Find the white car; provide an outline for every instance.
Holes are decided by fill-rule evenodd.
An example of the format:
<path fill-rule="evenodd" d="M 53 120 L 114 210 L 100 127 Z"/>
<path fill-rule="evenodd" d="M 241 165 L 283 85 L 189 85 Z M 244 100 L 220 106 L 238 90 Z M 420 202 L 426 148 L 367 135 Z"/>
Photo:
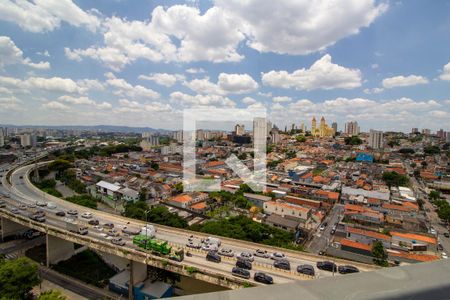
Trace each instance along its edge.
<path fill-rule="evenodd" d="M 50 202 L 47 203 L 47 208 L 51 209 L 55 209 L 57 206 L 54 204 L 56 203 Z"/>
<path fill-rule="evenodd" d="M 205 244 L 202 246 L 202 250 L 207 251 L 216 251 L 218 250 L 218 246 L 215 244 Z"/>
<path fill-rule="evenodd" d="M 258 249 L 257 249 L 254 254 L 254 256 L 265 258 L 269 258 L 270 256 L 270 255 L 266 250 Z"/>
<path fill-rule="evenodd" d="M 103 231 L 103 227 L 99 225 L 96 225 L 92 227 L 98 231 Z"/>
<path fill-rule="evenodd" d="M 321 226 L 320 224 L 319 230 L 321 231 L 325 230 L 326 226 L 327 225 L 323 224 Z"/>
<path fill-rule="evenodd" d="M 252 254 L 248 252 L 242 252 L 236 257 L 238 258 L 252 262 L 254 261 L 254 257 L 253 254 Z"/>
<path fill-rule="evenodd" d="M 274 260 L 281 260 L 286 258 L 286 257 L 284 253 L 277 252 L 273 252 L 275 253 L 272 253 L 270 258 Z"/>
<path fill-rule="evenodd" d="M 223 256 L 232 257 L 234 256 L 234 253 L 232 249 L 223 248 L 219 250 L 218 254 Z"/>
<path fill-rule="evenodd" d="M 92 213 L 88 212 L 84 212 L 81 216 L 83 218 L 89 219 L 92 218 L 93 214 L 92 216 Z"/>
<path fill-rule="evenodd" d="M 42 201 L 37 201 L 36 204 L 38 206 L 43 207 L 47 205 L 47 203 Z"/>
<path fill-rule="evenodd" d="M 441 256 L 443 259 L 448 259 L 448 257 L 446 253 L 444 251 L 443 253 L 442 251 Z"/>

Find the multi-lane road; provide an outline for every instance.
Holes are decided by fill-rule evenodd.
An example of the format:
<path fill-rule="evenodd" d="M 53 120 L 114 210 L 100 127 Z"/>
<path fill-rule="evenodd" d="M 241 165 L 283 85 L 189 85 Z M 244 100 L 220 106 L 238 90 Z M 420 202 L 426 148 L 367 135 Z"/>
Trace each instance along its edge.
<path fill-rule="evenodd" d="M 140 229 L 145 223 L 140 221 L 86 208 L 46 194 L 35 187 L 30 181 L 28 176 L 35 165 L 18 166 L 9 176 L 10 185 L 7 180 L 6 172 L 2 174 L 2 183 L 0 190 L 6 196 L 3 200 L 7 202 L 6 209 L 10 210 L 23 204 L 34 204 L 38 201 L 51 202 L 56 203 L 57 209 L 42 208 L 46 211 L 46 223 L 64 229 L 66 225 L 64 218 L 55 215 L 56 211 L 78 210 L 79 214 L 78 221 L 86 224 L 89 229 L 88 237 L 108 242 L 110 238 L 102 231 L 97 230 L 87 224 L 88 220 L 80 217 L 83 212 L 91 212 L 94 218 L 99 220 L 100 224 L 113 223 L 119 231 L 125 227 Z M 296 266 L 304 264 L 315 265 L 317 261 L 324 260 L 324 257 L 309 254 L 295 251 L 290 251 L 253 243 L 219 237 L 222 241 L 221 248 L 231 249 L 236 255 L 242 252 L 254 253 L 258 249 L 263 249 L 270 253 L 276 251 L 285 253 L 291 265 L 291 272 L 273 268 L 273 261 L 269 259 L 256 257 L 251 272 L 252 277 L 255 272 L 263 272 L 273 277 L 275 283 L 283 283 L 298 280 L 310 279 L 296 272 Z M 223 259 L 220 264 L 205 260 L 206 252 L 198 251 L 191 251 L 192 256 L 185 256 L 183 264 L 213 271 L 227 276 L 231 276 L 231 271 L 237 259 Z M 189 236 L 193 235 L 199 239 L 206 237 L 206 235 L 198 233 L 154 224 L 157 229 L 156 238 L 167 241 L 172 245 L 184 247 L 188 241 Z M 355 265 L 362 271 L 373 271 L 376 267 L 341 260 L 337 260 L 338 265 L 343 264 Z M 136 249 L 131 237 L 121 233 L 121 237 L 127 243 L 122 247 Z M 316 278 L 341 275 L 316 269 Z M 21 209 L 20 214 L 26 215 L 30 212 Z"/>

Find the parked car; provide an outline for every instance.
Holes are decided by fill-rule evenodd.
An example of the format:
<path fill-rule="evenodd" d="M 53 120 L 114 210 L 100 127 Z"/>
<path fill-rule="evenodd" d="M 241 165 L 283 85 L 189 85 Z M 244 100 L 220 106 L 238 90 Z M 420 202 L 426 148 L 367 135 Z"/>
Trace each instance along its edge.
<path fill-rule="evenodd" d="M 345 265 L 343 266 L 339 266 L 338 268 L 338 272 L 341 274 L 358 273 L 359 271 L 359 269 L 353 266 L 349 265 Z"/>
<path fill-rule="evenodd" d="M 446 259 L 448 259 L 447 253 L 443 252 L 441 254 L 441 258 Z"/>
<path fill-rule="evenodd" d="M 254 277 L 254 279 L 255 281 L 267 284 L 273 284 L 273 278 L 270 276 L 264 273 L 260 272 L 255 272 Z"/>
<path fill-rule="evenodd" d="M 94 225 L 99 225 L 99 220 L 95 219 L 92 219 L 88 221 L 88 224 L 91 225 L 96 226 Z"/>
<path fill-rule="evenodd" d="M 26 205 L 30 208 L 36 208 L 36 204 L 34 203 L 30 203 Z"/>
<path fill-rule="evenodd" d="M 17 214 L 19 213 L 19 209 L 14 207 L 13 209 L 12 207 L 10 211 L 12 212 L 10 213 Z"/>
<path fill-rule="evenodd" d="M 241 259 L 238 259 L 236 262 L 236 267 L 242 268 L 244 269 L 251 270 L 252 268 L 252 263 L 250 261 Z"/>
<path fill-rule="evenodd" d="M 63 217 L 67 214 L 63 211 L 58 211 L 54 214 L 57 216 Z"/>
<path fill-rule="evenodd" d="M 37 201 L 36 204 L 38 206 L 43 207 L 47 205 L 47 203 L 42 201 Z"/>
<path fill-rule="evenodd" d="M 316 265 L 319 269 L 328 271 L 333 272 L 337 272 L 337 267 L 335 263 L 328 261 L 318 261 Z"/>
<path fill-rule="evenodd" d="M 141 231 L 141 229 L 139 228 L 126 227 L 122 229 L 122 231 L 124 234 L 133 235 L 138 235 Z"/>
<path fill-rule="evenodd" d="M 440 243 L 439 242 L 437 247 L 438 251 L 443 251 L 444 249 L 442 244 Z"/>
<path fill-rule="evenodd" d="M 248 252 L 242 252 L 237 256 L 238 260 L 239 258 L 247 260 L 251 262 L 255 261 L 254 260 L 254 258 L 252 254 Z"/>
<path fill-rule="evenodd" d="M 93 217 L 91 216 L 93 216 L 91 212 L 85 212 L 81 214 L 81 217 L 84 218 L 89 219 Z"/>
<path fill-rule="evenodd" d="M 20 210 L 26 210 L 27 209 L 27 205 L 23 204 L 22 203 L 19 207 Z"/>
<path fill-rule="evenodd" d="M 233 275 L 239 277 L 246 278 L 244 279 L 249 279 L 250 277 L 250 272 L 247 270 L 237 267 L 233 267 L 232 272 Z"/>
<path fill-rule="evenodd" d="M 303 274 L 311 276 L 315 276 L 315 270 L 313 266 L 308 264 L 303 264 L 305 265 L 301 265 L 297 266 L 297 272 Z"/>
<path fill-rule="evenodd" d="M 284 253 L 279 252 L 275 252 L 273 253 L 272 253 L 270 258 L 274 260 L 276 260 L 285 259 L 286 257 Z"/>
<path fill-rule="evenodd" d="M 221 257 L 216 253 L 218 252 L 213 251 L 209 251 L 206 256 L 206 260 L 218 263 L 222 262 L 221 261 Z"/>
<path fill-rule="evenodd" d="M 277 268 L 285 270 L 291 270 L 290 265 L 289 261 L 288 261 L 284 259 L 279 259 L 281 260 L 275 260 L 273 265 L 276 269 Z"/>
<path fill-rule="evenodd" d="M 123 246 L 127 243 L 122 239 L 123 238 L 117 237 L 112 239 L 111 238 L 111 243 L 116 245 Z"/>
<path fill-rule="evenodd" d="M 447 238 L 449 238 L 450 237 L 450 233 L 448 232 L 444 232 L 444 236 Z"/>
<path fill-rule="evenodd" d="M 269 258 L 270 256 L 270 255 L 266 250 L 258 249 L 257 249 L 254 254 L 254 256 L 264 258 Z"/>
<path fill-rule="evenodd" d="M 321 224 L 319 228 L 320 231 L 326 230 L 325 229 L 327 226 L 328 225 L 327 222 L 325 222 Z"/>
<path fill-rule="evenodd" d="M 234 257 L 234 253 L 233 250 L 225 248 L 223 248 L 219 250 L 218 254 L 224 256 L 230 257 Z"/>

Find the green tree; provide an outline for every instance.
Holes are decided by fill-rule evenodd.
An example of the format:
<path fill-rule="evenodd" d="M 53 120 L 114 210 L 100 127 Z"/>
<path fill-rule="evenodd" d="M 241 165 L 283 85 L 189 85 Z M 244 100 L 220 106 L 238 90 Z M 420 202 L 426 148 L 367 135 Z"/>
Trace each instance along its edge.
<path fill-rule="evenodd" d="M 387 261 L 388 255 L 383 246 L 382 242 L 378 241 L 377 241 L 373 243 L 372 248 L 372 256 L 374 257 L 373 260 L 374 263 L 380 266 L 386 267 L 388 266 L 388 262 Z"/>
<path fill-rule="evenodd" d="M 306 137 L 302 135 L 300 135 L 296 137 L 297 142 L 305 142 L 306 141 Z"/>
<path fill-rule="evenodd" d="M 238 155 L 238 159 L 243 160 L 247 159 L 247 153 L 244 152 Z"/>
<path fill-rule="evenodd" d="M 432 190 L 434 191 L 430 191 L 429 196 L 430 199 L 435 200 L 439 200 L 440 198 L 440 192 L 438 191 Z"/>
<path fill-rule="evenodd" d="M 0 262 L 0 299 L 25 299 L 33 287 L 40 283 L 40 279 L 38 273 L 38 266 L 25 256 L 11 261 L 4 261 Z"/>
<path fill-rule="evenodd" d="M 398 172 L 392 171 L 394 172 L 384 172 L 382 176 L 382 178 L 386 183 L 389 186 L 404 186 L 409 184 L 409 180 L 407 176 L 396 173 Z"/>
<path fill-rule="evenodd" d="M 439 154 L 440 152 L 440 148 L 437 146 L 426 146 L 428 147 L 424 147 L 424 153 L 428 155 L 432 155 Z"/>
<path fill-rule="evenodd" d="M 60 174 L 62 174 L 62 172 L 68 169 L 73 167 L 73 166 L 70 161 L 63 159 L 56 159 L 55 161 L 51 162 L 48 166 L 49 169 L 57 172 Z"/>
<path fill-rule="evenodd" d="M 48 290 L 44 292 L 39 295 L 38 300 L 66 300 L 67 298 L 61 294 L 62 293 L 57 290 Z"/>
<path fill-rule="evenodd" d="M 157 171 L 159 168 L 159 164 L 155 162 L 152 162 L 151 165 L 150 165 L 153 170 Z"/>
<path fill-rule="evenodd" d="M 346 145 L 358 145 L 362 144 L 362 140 L 357 136 L 353 136 L 349 137 L 346 137 L 344 140 Z"/>
<path fill-rule="evenodd" d="M 139 200 L 141 201 L 145 201 L 147 197 L 147 188 L 143 187 L 142 186 L 139 192 Z"/>

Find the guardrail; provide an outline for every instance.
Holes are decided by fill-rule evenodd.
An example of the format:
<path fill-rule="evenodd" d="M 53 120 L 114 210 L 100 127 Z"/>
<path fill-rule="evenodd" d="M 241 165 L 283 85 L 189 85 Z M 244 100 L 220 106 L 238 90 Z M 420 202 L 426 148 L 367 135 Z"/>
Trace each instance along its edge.
<path fill-rule="evenodd" d="M 324 260 L 325 257 L 306 252 L 302 252 L 284 248 L 241 240 L 234 239 L 226 237 L 212 235 L 210 234 L 178 228 L 174 228 L 169 226 L 152 223 L 115 215 L 78 205 L 73 203 L 69 203 L 80 210 L 90 211 L 92 213 L 98 214 L 120 220 L 125 223 L 130 222 L 143 226 L 148 223 L 153 225 L 158 228 L 159 231 L 165 231 L 178 234 L 184 234 L 187 236 L 194 235 L 198 237 L 205 238 L 211 236 L 221 239 L 225 243 L 239 247 L 245 246 L 256 249 L 260 248 L 275 252 L 282 252 L 286 254 L 289 254 L 295 258 L 300 259 L 313 261 L 315 262 Z M 340 264 L 351 264 L 357 267 L 362 271 L 379 269 L 381 267 L 337 258 L 333 258 L 333 261 Z M 33 165 L 26 173 L 25 180 L 27 185 L 37 193 L 44 193 L 44 192 L 32 184 L 29 179 L 29 175 L 34 169 Z M 46 193 L 46 199 L 56 202 L 65 201 L 65 200 Z M 47 161 L 36 164 L 39 167 L 50 163 L 52 161 Z"/>
<path fill-rule="evenodd" d="M 36 230 L 65 240 L 71 242 L 81 244 L 93 249 L 149 265 L 198 279 L 211 282 L 222 286 L 235 289 L 244 286 L 255 286 L 254 282 L 218 273 L 214 273 L 200 265 L 195 265 L 195 273 L 188 270 L 195 264 L 189 263 L 182 263 L 171 260 L 165 257 L 157 256 L 145 251 L 142 251 L 131 248 L 123 248 L 92 237 L 80 235 L 52 225 L 37 222 L 29 219 L 23 216 L 14 214 L 2 208 L 0 210 L 0 216 L 8 219 L 17 223 Z M 204 280 L 209 277 L 214 280 Z"/>

